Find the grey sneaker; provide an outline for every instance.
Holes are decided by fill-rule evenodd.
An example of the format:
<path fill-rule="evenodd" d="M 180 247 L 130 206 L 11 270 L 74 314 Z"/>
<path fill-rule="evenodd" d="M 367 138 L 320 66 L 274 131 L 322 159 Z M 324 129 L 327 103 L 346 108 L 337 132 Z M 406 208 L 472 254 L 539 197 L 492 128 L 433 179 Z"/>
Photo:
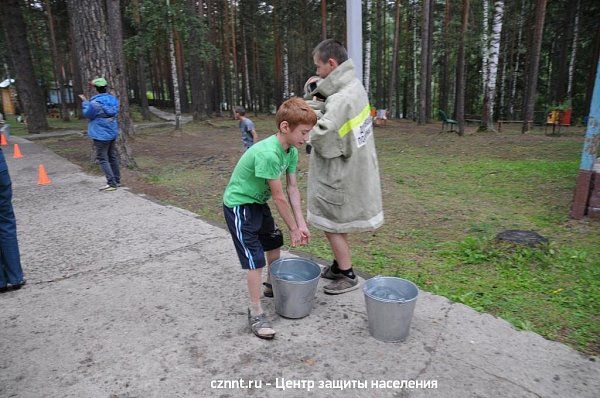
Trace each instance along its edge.
<path fill-rule="evenodd" d="M 358 289 L 359 285 L 360 285 L 358 276 L 352 279 L 340 273 L 341 277 L 333 281 L 324 287 L 324 292 L 327 294 L 340 294 L 354 290 Z"/>
<path fill-rule="evenodd" d="M 332 265 L 328 265 L 330 266 L 325 267 L 321 274 L 321 277 L 326 279 L 337 280 L 341 279 L 344 275 L 341 273 L 334 273 L 332 270 Z"/>

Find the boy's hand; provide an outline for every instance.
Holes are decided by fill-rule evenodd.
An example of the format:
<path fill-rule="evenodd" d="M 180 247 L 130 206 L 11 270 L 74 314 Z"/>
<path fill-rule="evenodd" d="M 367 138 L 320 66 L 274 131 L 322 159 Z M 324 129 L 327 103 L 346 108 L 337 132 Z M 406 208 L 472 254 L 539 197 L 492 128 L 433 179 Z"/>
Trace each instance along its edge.
<path fill-rule="evenodd" d="M 290 231 L 291 246 L 294 247 L 298 246 L 302 241 L 302 235 L 300 231 L 301 230 L 297 228 L 295 229 Z"/>
<path fill-rule="evenodd" d="M 78 97 L 83 101 L 87 101 L 86 97 L 82 94 L 78 95 Z"/>
<path fill-rule="evenodd" d="M 301 240 L 300 245 L 305 246 L 303 245 L 308 245 L 310 240 L 310 232 L 306 226 L 302 227 L 300 227 L 299 230 L 301 234 Z"/>

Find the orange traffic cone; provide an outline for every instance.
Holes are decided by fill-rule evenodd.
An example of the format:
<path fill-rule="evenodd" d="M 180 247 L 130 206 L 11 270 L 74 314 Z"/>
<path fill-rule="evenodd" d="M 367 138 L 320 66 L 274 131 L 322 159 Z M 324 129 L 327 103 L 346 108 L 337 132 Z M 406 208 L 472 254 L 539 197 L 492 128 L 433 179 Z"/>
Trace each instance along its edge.
<path fill-rule="evenodd" d="M 0 146 L 7 146 L 8 144 L 6 138 L 4 134 L 0 134 Z"/>
<path fill-rule="evenodd" d="M 14 144 L 13 157 L 14 158 L 21 158 L 24 156 L 21 153 L 20 149 L 18 145 L 19 144 Z"/>
<path fill-rule="evenodd" d="M 47 175 L 45 168 L 43 164 L 39 164 L 38 177 L 38 185 L 47 185 L 51 184 L 51 181 Z"/>

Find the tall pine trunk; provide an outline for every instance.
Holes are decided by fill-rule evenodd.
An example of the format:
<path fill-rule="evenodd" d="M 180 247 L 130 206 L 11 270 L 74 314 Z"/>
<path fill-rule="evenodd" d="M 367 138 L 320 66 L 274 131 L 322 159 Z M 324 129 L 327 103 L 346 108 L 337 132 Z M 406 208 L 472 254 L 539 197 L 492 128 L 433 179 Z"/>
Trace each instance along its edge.
<path fill-rule="evenodd" d="M 464 113 L 465 91 L 465 43 L 468 24 L 469 8 L 469 0 L 463 0 L 461 32 L 457 57 L 456 82 L 456 93 L 455 108 L 456 118 L 458 122 L 459 132 L 457 133 L 461 136 L 464 135 L 465 120 Z"/>
<path fill-rule="evenodd" d="M 127 84 L 127 73 L 125 66 L 123 47 L 123 40 L 121 16 L 120 4 L 120 0 L 106 0 L 110 51 L 112 55 L 114 65 L 113 70 L 112 83 L 115 90 L 118 94 L 120 104 L 119 111 L 119 125 L 121 132 L 118 137 L 117 141 L 117 145 L 122 163 L 128 167 L 135 167 L 136 164 L 127 141 L 134 133 L 134 128 L 130 114 L 129 102 Z"/>
<path fill-rule="evenodd" d="M 511 92 L 509 99 L 509 115 L 511 119 L 515 119 L 514 110 L 514 106 L 516 102 L 517 84 L 517 80 L 519 75 L 520 57 L 523 29 L 525 13 L 525 0 L 521 0 L 521 6 L 519 16 L 517 20 L 518 28 L 518 34 L 517 39 L 515 60 L 512 75 L 511 84 L 510 88 Z"/>
<path fill-rule="evenodd" d="M 5 33 L 6 43 L 14 68 L 17 92 L 22 105 L 23 105 L 23 111 L 26 117 L 28 132 L 33 134 L 42 132 L 49 128 L 46 117 L 46 110 L 44 97 L 41 89 L 37 83 L 27 36 L 27 27 L 22 12 L 20 0 L 6 0 L 0 7 L 0 14 Z"/>
<path fill-rule="evenodd" d="M 428 75 L 429 69 L 429 44 L 430 12 L 431 0 L 424 0 L 423 3 L 422 15 L 421 46 L 421 61 L 419 95 L 419 114 L 418 123 L 422 124 L 426 123 L 428 118 L 427 116 L 428 112 L 427 107 L 427 97 L 428 87 L 431 83 Z"/>
<path fill-rule="evenodd" d="M 439 98 L 439 109 L 443 110 L 448 115 L 448 96 L 449 86 L 448 82 L 449 78 L 449 44 L 448 46 L 449 36 L 448 32 L 451 14 L 450 0 L 446 0 L 445 3 L 443 35 L 442 41 L 444 44 L 442 47 L 443 55 L 441 69 L 440 89 Z"/>
<path fill-rule="evenodd" d="M 149 103 L 148 105 L 146 78 L 146 66 L 145 53 L 144 49 L 137 49 L 136 60 L 136 69 L 138 85 L 137 86 L 138 90 L 137 95 L 142 117 L 145 120 L 150 120 Z M 138 34 L 142 34 L 141 29 L 142 29 L 141 24 L 140 9 L 139 0 L 132 0 L 131 4 L 134 24 L 136 30 Z"/>
<path fill-rule="evenodd" d="M 50 43 L 52 58 L 54 78 L 56 82 L 60 99 L 59 109 L 60 107 L 60 114 L 63 121 L 70 121 L 69 113 L 67 107 L 67 94 L 65 88 L 65 84 L 64 67 L 62 59 L 59 55 L 56 39 L 54 20 L 50 0 L 45 0 L 45 4 L 48 22 L 48 27 L 50 35 Z"/>
<path fill-rule="evenodd" d="M 327 9 L 326 0 L 321 0 L 321 5 L 320 3 L 321 9 L 321 40 L 323 40 L 327 39 Z"/>
<path fill-rule="evenodd" d="M 201 42 L 199 33 L 196 26 L 191 26 L 189 34 L 189 61 L 192 66 L 189 73 L 191 94 L 191 110 L 194 121 L 201 120 L 204 112 L 205 96 L 206 91 L 203 86 L 201 73 L 203 64 L 200 54 L 200 48 Z M 199 19 L 203 20 L 203 2 L 200 1 L 196 10 L 196 0 L 187 0 L 186 5 L 187 9 L 192 15 L 196 14 Z"/>
<path fill-rule="evenodd" d="M 535 11 L 535 23 L 534 34 L 532 44 L 530 51 L 530 57 L 529 68 L 527 76 L 528 83 L 524 101 L 524 116 L 523 120 L 522 133 L 526 133 L 530 130 L 534 115 L 535 98 L 536 94 L 540 56 L 544 23 L 546 6 L 547 0 L 537 0 Z"/>
<path fill-rule="evenodd" d="M 372 0 L 366 0 L 366 8 L 365 37 L 365 51 L 364 58 L 363 79 L 363 83 L 368 96 L 370 96 L 370 79 L 371 57 L 371 37 L 372 33 L 371 24 L 371 12 Z"/>
<path fill-rule="evenodd" d="M 392 62 L 391 75 L 390 82 L 388 86 L 388 109 L 391 115 L 393 115 L 393 100 L 394 92 L 396 88 L 397 73 L 398 65 L 398 54 L 400 34 L 400 0 L 395 0 L 395 24 L 392 58 Z M 396 110 L 400 104 L 397 103 L 396 102 Z"/>
<path fill-rule="evenodd" d="M 413 62 L 412 69 L 413 80 L 412 105 L 412 119 L 416 121 L 418 118 L 418 79 L 417 60 L 418 46 L 417 25 L 418 17 L 417 19 L 418 6 L 417 2 L 414 2 L 413 5 L 411 17 L 412 17 L 412 29 L 413 36 L 412 45 L 412 58 Z"/>
<path fill-rule="evenodd" d="M 569 65 L 568 79 L 567 92 L 567 101 L 571 102 L 573 94 L 573 85 L 574 69 L 576 61 L 577 54 L 577 50 L 579 35 L 579 20 L 580 8 L 581 0 L 577 0 L 573 30 L 573 38 L 572 47 Z"/>

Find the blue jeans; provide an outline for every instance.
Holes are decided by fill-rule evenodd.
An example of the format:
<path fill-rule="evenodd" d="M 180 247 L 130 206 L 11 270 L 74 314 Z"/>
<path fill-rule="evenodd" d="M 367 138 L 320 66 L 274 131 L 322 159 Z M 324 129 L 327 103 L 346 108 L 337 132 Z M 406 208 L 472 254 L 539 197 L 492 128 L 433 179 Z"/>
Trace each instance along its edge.
<path fill-rule="evenodd" d="M 99 163 L 101 168 L 105 175 L 107 180 L 107 184 L 111 186 L 116 187 L 120 182 L 119 158 L 116 146 L 116 140 L 108 141 L 94 140 L 93 141 L 96 152 L 96 158 Z"/>
<path fill-rule="evenodd" d="M 0 181 L 0 288 L 5 287 L 9 284 L 13 285 L 22 283 L 24 278 L 20 260 L 20 255 L 17 238 L 16 225 L 16 221 L 12 205 L 12 187 L 4 156 L 0 149 Z"/>

